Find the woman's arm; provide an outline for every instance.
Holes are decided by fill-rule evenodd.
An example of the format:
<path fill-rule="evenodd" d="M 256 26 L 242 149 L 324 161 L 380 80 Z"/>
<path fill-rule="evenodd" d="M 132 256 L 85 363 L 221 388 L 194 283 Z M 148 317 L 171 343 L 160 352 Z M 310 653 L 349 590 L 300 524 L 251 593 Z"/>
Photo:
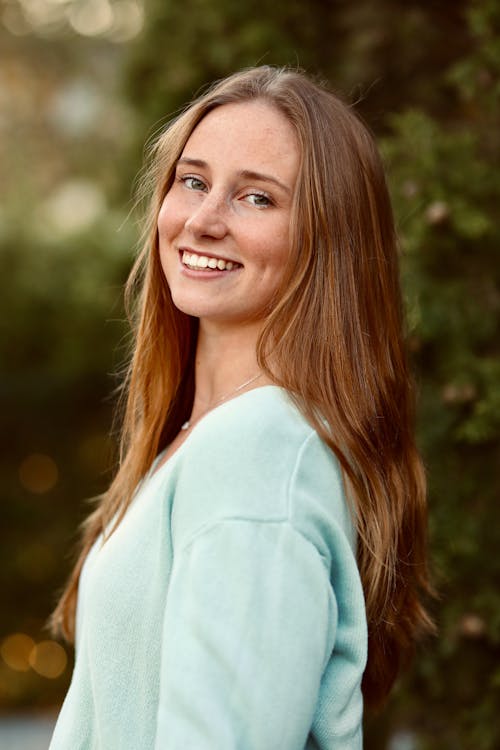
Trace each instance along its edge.
<path fill-rule="evenodd" d="M 303 750 L 313 721 L 322 675 L 334 646 L 337 620 L 336 602 L 325 563 L 314 545 L 287 522 L 224 520 L 201 532 L 176 554 L 168 593 L 164 624 L 160 696 L 155 750 L 270 750 Z"/>

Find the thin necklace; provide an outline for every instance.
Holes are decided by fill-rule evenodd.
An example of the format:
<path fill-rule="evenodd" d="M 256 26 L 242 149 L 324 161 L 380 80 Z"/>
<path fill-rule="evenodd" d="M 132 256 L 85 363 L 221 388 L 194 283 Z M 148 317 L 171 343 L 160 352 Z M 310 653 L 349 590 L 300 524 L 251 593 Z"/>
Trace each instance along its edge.
<path fill-rule="evenodd" d="M 224 395 L 212 404 L 211 404 L 194 420 L 188 420 L 181 425 L 181 430 L 185 431 L 196 424 L 198 421 L 210 411 L 220 405 L 230 397 L 233 396 L 244 388 L 252 383 L 262 376 L 261 372 L 255 375 Z"/>

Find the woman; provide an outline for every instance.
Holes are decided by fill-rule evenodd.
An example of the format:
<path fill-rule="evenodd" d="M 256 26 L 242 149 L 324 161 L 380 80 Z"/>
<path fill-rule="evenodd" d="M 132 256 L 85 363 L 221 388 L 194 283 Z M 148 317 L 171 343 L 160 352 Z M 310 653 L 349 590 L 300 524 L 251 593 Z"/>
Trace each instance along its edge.
<path fill-rule="evenodd" d="M 138 290 L 135 347 L 127 380 L 120 468 L 114 481 L 86 525 L 81 556 L 53 619 L 69 639 L 76 632 L 76 663 L 73 677 L 50 748 L 241 749 L 361 748 L 362 707 L 382 704 L 417 636 L 431 626 L 419 598 L 429 590 L 425 558 L 425 492 L 423 470 L 413 440 L 411 384 L 401 332 L 401 309 L 394 225 L 382 168 L 372 137 L 347 105 L 299 72 L 262 66 L 229 76 L 194 102 L 161 134 L 154 148 L 145 191 L 151 198 L 143 249 L 128 285 L 129 297 Z"/>

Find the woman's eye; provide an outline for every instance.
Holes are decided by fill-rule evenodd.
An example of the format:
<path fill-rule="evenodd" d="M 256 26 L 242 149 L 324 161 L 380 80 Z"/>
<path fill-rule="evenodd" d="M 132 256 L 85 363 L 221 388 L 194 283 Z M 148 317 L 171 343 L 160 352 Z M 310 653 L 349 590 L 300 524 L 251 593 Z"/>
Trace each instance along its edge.
<path fill-rule="evenodd" d="M 272 205 L 272 201 L 266 194 L 260 193 L 251 193 L 246 196 L 247 200 L 252 204 L 258 207 L 267 207 Z"/>
<path fill-rule="evenodd" d="M 205 183 L 201 179 L 191 176 L 187 175 L 180 178 L 183 183 L 188 189 L 197 191 L 202 189 L 202 191 L 206 189 Z"/>

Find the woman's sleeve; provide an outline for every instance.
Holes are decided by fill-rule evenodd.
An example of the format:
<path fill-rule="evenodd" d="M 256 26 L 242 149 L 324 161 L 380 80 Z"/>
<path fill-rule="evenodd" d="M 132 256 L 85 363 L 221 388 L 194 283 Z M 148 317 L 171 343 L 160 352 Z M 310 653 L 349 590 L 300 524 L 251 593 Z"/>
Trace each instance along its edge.
<path fill-rule="evenodd" d="M 164 623 L 156 750 L 303 750 L 312 723 L 323 671 L 333 649 L 337 620 L 337 607 L 326 566 L 316 547 L 287 521 L 222 520 L 201 532 L 176 554 L 169 587 Z"/>

